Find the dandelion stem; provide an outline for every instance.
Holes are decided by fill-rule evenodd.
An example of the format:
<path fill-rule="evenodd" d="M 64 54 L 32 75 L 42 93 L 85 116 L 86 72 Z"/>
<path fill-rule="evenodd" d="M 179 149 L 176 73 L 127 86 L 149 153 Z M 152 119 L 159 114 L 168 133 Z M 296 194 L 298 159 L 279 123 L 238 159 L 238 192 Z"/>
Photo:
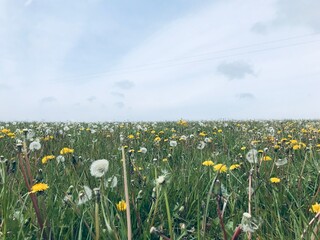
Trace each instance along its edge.
<path fill-rule="evenodd" d="M 169 203 L 167 193 L 167 189 L 165 189 L 164 192 L 165 201 L 167 214 L 169 228 L 169 232 L 170 238 L 174 239 L 172 224 L 172 221 L 170 211 Z"/>
<path fill-rule="evenodd" d="M 99 219 L 99 204 L 96 200 L 95 207 L 95 234 L 96 232 L 95 236 L 95 240 L 99 240 L 100 234 Z"/>
<path fill-rule="evenodd" d="M 216 198 L 217 202 L 217 211 L 221 227 L 223 232 L 224 240 L 227 240 L 227 235 L 224 224 L 223 219 L 223 218 L 220 208 L 221 196 L 219 195 L 218 194 Z"/>
<path fill-rule="evenodd" d="M 219 174 L 219 171 L 213 180 L 210 187 L 209 191 L 207 195 L 206 205 L 205 212 L 203 216 L 202 228 L 203 230 L 203 238 L 205 238 L 206 228 L 206 224 L 208 211 L 210 199 L 213 189 L 214 186 L 216 181 Z"/>
<path fill-rule="evenodd" d="M 251 169 L 249 173 L 249 184 L 248 199 L 248 212 L 251 216 L 251 204 L 252 188 L 252 181 L 253 169 Z M 248 240 L 251 240 L 251 232 L 248 232 Z"/>
<path fill-rule="evenodd" d="M 125 153 L 123 145 L 122 148 L 122 155 L 123 169 L 124 185 L 125 197 L 127 205 L 126 210 L 127 225 L 128 235 L 128 240 L 131 240 L 132 238 L 131 218 L 130 213 L 130 202 L 129 198 L 128 183 L 127 177 L 126 164 Z"/>
<path fill-rule="evenodd" d="M 24 158 L 22 157 L 21 152 L 18 153 L 19 163 L 21 164 L 19 164 L 21 172 L 22 172 L 25 183 L 29 193 L 30 192 L 31 192 L 31 182 L 28 182 L 32 179 L 30 175 L 29 176 L 27 175 L 28 173 L 32 174 L 29 172 L 27 173 L 25 168 L 27 167 L 24 165 L 28 165 L 29 161 L 25 164 Z M 43 220 L 41 216 L 37 199 L 35 194 L 33 193 L 30 193 L 30 197 L 32 201 L 33 206 L 36 214 L 37 219 L 41 232 L 43 232 L 44 225 L 43 224 Z M 46 235 L 45 232 L 43 237 L 46 239 Z"/>
<path fill-rule="evenodd" d="M 320 212 L 316 214 L 310 221 L 307 226 L 304 230 L 301 236 L 301 239 L 304 239 L 305 235 L 306 234 L 309 227 L 314 223 L 317 218 L 318 218 L 318 221 L 316 226 L 315 227 L 313 232 L 315 233 L 317 230 L 317 226 L 320 222 Z"/>

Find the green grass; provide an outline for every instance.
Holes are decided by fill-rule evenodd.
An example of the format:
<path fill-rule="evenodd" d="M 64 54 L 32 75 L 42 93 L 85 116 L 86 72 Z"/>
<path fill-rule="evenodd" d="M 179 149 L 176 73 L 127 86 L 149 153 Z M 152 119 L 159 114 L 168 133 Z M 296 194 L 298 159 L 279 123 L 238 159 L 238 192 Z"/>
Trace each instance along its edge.
<path fill-rule="evenodd" d="M 182 122 L 139 123 L 0 123 L 0 153 L 3 157 L 0 164 L 0 239 L 38 239 L 43 236 L 56 239 L 92 239 L 97 231 L 95 227 L 95 197 L 81 205 L 77 205 L 78 197 L 84 185 L 93 188 L 100 187 L 101 198 L 98 216 L 100 239 L 127 239 L 126 212 L 117 210 L 116 204 L 125 198 L 124 194 L 121 146 L 126 146 L 126 154 L 129 188 L 133 239 L 159 239 L 161 235 L 175 239 L 223 239 L 222 219 L 227 239 L 231 239 L 235 229 L 241 222 L 243 213 L 248 211 L 248 182 L 250 169 L 253 169 L 252 181 L 251 214 L 259 226 L 252 234 L 252 239 L 299 239 L 306 228 L 305 239 L 310 239 L 317 220 L 308 227 L 309 221 L 316 215 L 309 210 L 313 204 L 320 201 L 319 189 L 320 179 L 320 121 L 220 121 L 216 122 L 188 122 L 186 126 Z M 40 150 L 28 151 L 33 178 L 50 186 L 48 190 L 36 193 L 39 206 L 46 227 L 42 233 L 19 165 L 18 154 L 16 144 L 18 140 L 24 141 L 23 129 L 32 129 L 35 134 L 32 139 L 26 139 L 27 146 L 38 137 L 42 146 Z M 90 164 L 97 159 L 109 159 L 109 171 L 101 178 L 96 178 L 90 175 Z M 73 148 L 75 153 L 65 155 L 65 163 L 59 163 L 54 159 L 42 165 L 41 160 L 46 155 L 60 156 L 60 150 L 65 147 Z M 206 160 L 224 164 L 229 168 L 233 164 L 240 164 L 241 168 L 219 173 L 211 166 L 201 165 Z M 257 164 L 246 161 L 246 153 L 253 148 L 260 151 Z M 114 189 L 104 185 L 105 181 L 115 175 L 119 181 Z M 282 166 L 274 164 L 279 159 L 287 158 L 288 163 Z M 165 175 L 165 182 L 160 185 L 155 182 L 160 175 Z M 73 188 L 69 194 L 71 201 L 63 201 L 71 184 Z M 270 177 L 277 177 L 282 180 L 278 183 L 270 183 Z M 208 141 L 203 149 L 198 149 L 199 141 Z M 177 147 L 170 147 L 170 140 L 177 141 Z M 146 147 L 148 151 L 144 154 L 139 152 L 140 147 Z M 248 239 L 248 234 L 242 233 L 238 239 Z M 219 219 L 218 208 L 221 212 L 225 204 L 224 214 Z M 271 161 L 259 161 L 266 156 L 271 156 Z M 155 227 L 156 231 L 150 235 L 150 227 Z M 162 139 L 158 142 L 153 141 L 158 135 Z M 294 144 L 300 148 L 293 150 Z M 179 139 L 184 135 L 186 140 Z M 119 136 L 123 135 L 123 143 Z"/>

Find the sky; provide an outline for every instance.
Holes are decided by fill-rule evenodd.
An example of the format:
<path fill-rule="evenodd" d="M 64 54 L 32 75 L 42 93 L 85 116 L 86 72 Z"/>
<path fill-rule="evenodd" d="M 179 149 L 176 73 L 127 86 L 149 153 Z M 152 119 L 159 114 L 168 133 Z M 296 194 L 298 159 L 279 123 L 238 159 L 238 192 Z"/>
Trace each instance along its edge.
<path fill-rule="evenodd" d="M 0 0 L 0 121 L 160 121 L 185 119 L 190 120 L 302 119 L 319 119 L 320 88 L 320 27 L 320 0 L 210 0 L 134 0 L 79 0 L 75 1 L 55 0 Z"/>

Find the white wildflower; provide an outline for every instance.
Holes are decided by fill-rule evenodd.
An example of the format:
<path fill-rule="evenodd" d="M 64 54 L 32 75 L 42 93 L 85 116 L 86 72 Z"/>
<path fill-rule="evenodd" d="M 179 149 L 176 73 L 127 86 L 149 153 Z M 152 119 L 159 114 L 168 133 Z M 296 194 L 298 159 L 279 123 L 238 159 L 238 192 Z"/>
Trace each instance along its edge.
<path fill-rule="evenodd" d="M 92 191 L 88 186 L 84 186 L 84 190 L 79 193 L 79 196 L 77 205 L 79 205 L 83 204 L 92 199 Z"/>
<path fill-rule="evenodd" d="M 257 163 L 258 161 L 258 151 L 255 149 L 251 149 L 251 151 L 250 149 L 246 155 L 246 158 L 248 162 L 253 163 Z"/>
<path fill-rule="evenodd" d="M 113 176 L 109 178 L 105 181 L 105 186 L 110 188 L 114 188 L 116 187 L 118 183 L 118 179 L 117 176 Z"/>
<path fill-rule="evenodd" d="M 282 166 L 286 164 L 287 164 L 288 161 L 287 158 L 282 158 L 284 159 L 279 159 L 275 162 L 276 166 Z"/>
<path fill-rule="evenodd" d="M 198 149 L 202 150 L 206 145 L 207 144 L 203 141 L 200 141 L 200 142 L 197 147 L 197 149 Z"/>
<path fill-rule="evenodd" d="M 176 147 L 177 145 L 177 141 L 175 141 L 171 140 L 170 143 L 171 148 L 172 147 Z"/>
<path fill-rule="evenodd" d="M 61 155 L 60 155 L 56 157 L 56 161 L 59 163 L 61 163 L 65 162 L 65 157 Z"/>
<path fill-rule="evenodd" d="M 162 185 L 165 181 L 165 177 L 166 176 L 163 175 L 159 176 L 156 180 L 157 185 Z"/>
<path fill-rule="evenodd" d="M 30 143 L 29 148 L 31 151 L 40 150 L 41 149 L 41 145 L 40 142 L 36 141 L 34 141 Z"/>
<path fill-rule="evenodd" d="M 141 147 L 139 151 L 140 152 L 144 154 L 147 153 L 147 148 L 143 147 Z"/>
<path fill-rule="evenodd" d="M 109 166 L 109 161 L 105 159 L 100 159 L 102 160 L 97 160 L 93 162 L 92 163 L 90 167 L 90 171 L 91 175 L 98 178 L 103 176 L 108 170 Z"/>

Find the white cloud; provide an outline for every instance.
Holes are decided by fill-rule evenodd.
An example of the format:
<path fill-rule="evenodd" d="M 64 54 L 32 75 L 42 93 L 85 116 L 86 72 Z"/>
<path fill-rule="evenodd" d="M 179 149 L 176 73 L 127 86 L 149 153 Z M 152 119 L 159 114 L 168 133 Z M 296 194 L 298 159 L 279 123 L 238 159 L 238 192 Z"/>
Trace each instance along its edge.
<path fill-rule="evenodd" d="M 5 1 L 0 3 L 6 10 L 4 15 L 0 14 L 0 43 L 7 51 L 0 54 L 11 59 L 0 58 L 6 65 L 0 65 L 0 83 L 4 86 L 8 85 L 5 79 L 10 79 L 10 89 L 1 92 L 0 101 L 7 103 L 2 108 L 4 120 L 23 120 L 27 119 L 66 120 L 92 121 L 97 120 L 173 120 L 181 118 L 196 119 L 247 118 L 320 117 L 315 105 L 319 101 L 317 91 L 319 84 L 316 80 L 320 74 L 318 63 L 320 55 L 315 49 L 320 43 L 313 43 L 287 48 L 290 44 L 314 40 L 317 36 L 274 42 L 272 41 L 310 33 L 310 22 L 316 27 L 318 19 L 315 14 L 304 24 L 287 24 L 295 21 L 286 9 L 279 8 L 278 1 L 256 1 L 252 0 L 244 2 L 240 1 L 218 1 L 188 13 L 164 25 L 124 55 L 115 68 L 106 67 L 106 73 L 87 75 L 69 70 L 67 61 L 73 61 L 69 54 L 87 32 L 83 26 L 87 20 L 86 11 L 79 11 L 74 17 L 63 14 L 59 17 L 52 13 L 43 12 L 37 21 L 33 19 L 24 23 L 23 14 L 15 19 L 7 15 L 14 9 L 21 13 L 21 9 Z M 279 10 L 284 12 L 287 23 L 275 25 L 275 19 L 279 19 Z M 50 108 L 44 104 L 39 103 L 39 99 L 50 100 L 53 96 L 60 101 L 51 101 Z M 242 77 L 241 81 L 228 81 L 225 76 L 231 79 Z M 223 62 L 222 75 L 217 71 Z M 18 40 L 20 35 L 27 36 L 24 40 Z M 72 9 L 67 5 L 66 12 Z M 24 9 L 32 9 L 33 5 Z"/>

